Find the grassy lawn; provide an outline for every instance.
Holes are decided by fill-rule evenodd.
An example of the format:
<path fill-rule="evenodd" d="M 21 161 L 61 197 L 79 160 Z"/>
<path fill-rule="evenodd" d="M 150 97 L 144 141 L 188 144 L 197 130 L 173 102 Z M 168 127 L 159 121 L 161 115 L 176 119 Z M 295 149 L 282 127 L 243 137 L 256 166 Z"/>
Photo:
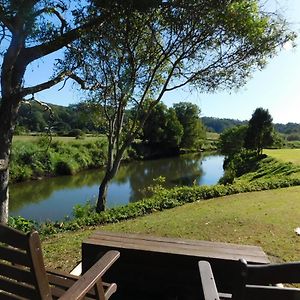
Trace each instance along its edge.
<path fill-rule="evenodd" d="M 300 238 L 294 231 L 295 227 L 300 227 L 300 187 L 293 187 L 289 188 L 241 194 L 218 198 L 182 206 L 129 221 L 99 227 L 97 230 L 105 230 L 121 232 L 143 233 L 160 236 L 177 237 L 255 245 L 261 246 L 273 261 L 291 261 L 300 260 Z M 80 259 L 80 248 L 82 240 L 91 234 L 93 230 L 89 229 L 83 231 L 57 235 L 43 241 L 43 246 L 46 258 L 46 264 L 50 267 L 61 268 L 69 271 Z"/>
<path fill-rule="evenodd" d="M 297 165 L 300 165 L 300 149 L 267 149 L 263 151 L 265 152 L 264 153 L 277 159 L 286 162 L 290 162 Z"/>

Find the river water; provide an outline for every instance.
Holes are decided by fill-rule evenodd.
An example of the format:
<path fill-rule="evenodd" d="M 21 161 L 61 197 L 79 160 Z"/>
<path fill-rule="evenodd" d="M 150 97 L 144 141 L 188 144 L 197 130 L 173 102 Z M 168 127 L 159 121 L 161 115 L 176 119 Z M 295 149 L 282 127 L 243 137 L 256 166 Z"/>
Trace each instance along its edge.
<path fill-rule="evenodd" d="M 153 179 L 163 175 L 166 178 L 165 187 L 172 187 L 178 185 L 191 185 L 195 184 L 202 185 L 209 185 L 216 184 L 223 173 L 223 156 L 214 154 L 189 154 L 175 157 L 154 160 L 138 161 L 122 164 L 116 177 L 111 183 L 108 189 L 107 207 L 113 207 L 140 200 L 145 194 L 144 189 L 153 183 Z M 83 204 L 89 200 L 95 201 L 98 191 L 100 181 L 104 174 L 104 170 L 88 170 L 72 176 L 63 176 L 15 184 L 10 187 L 10 215 L 14 216 L 19 215 L 29 219 L 33 219 L 38 221 L 53 220 L 61 220 L 68 216 L 72 216 L 72 208 L 77 204 Z"/>

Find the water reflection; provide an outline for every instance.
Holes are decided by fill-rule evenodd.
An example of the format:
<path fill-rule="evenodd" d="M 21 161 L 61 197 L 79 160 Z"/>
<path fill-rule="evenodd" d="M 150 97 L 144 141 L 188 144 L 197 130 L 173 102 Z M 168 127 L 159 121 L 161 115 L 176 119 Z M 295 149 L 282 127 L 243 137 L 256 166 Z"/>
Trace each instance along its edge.
<path fill-rule="evenodd" d="M 223 161 L 223 157 L 219 155 L 209 155 L 203 156 L 200 154 L 195 154 L 156 160 L 142 161 L 133 162 L 122 165 L 116 177 L 110 185 L 108 191 L 108 207 L 120 205 L 139 200 L 144 196 L 143 189 L 153 183 L 153 178 L 160 176 L 166 177 L 166 186 L 171 187 L 177 185 L 208 184 L 215 184 L 223 173 L 222 165 Z M 52 219 L 56 220 L 63 219 L 66 215 L 70 215 L 74 205 L 78 203 L 83 203 L 90 199 L 95 198 L 98 192 L 99 183 L 104 174 L 103 170 L 91 170 L 72 176 L 65 176 L 30 182 L 16 184 L 11 186 L 11 192 L 10 211 L 11 215 L 21 215 L 25 217 L 40 220 Z"/>

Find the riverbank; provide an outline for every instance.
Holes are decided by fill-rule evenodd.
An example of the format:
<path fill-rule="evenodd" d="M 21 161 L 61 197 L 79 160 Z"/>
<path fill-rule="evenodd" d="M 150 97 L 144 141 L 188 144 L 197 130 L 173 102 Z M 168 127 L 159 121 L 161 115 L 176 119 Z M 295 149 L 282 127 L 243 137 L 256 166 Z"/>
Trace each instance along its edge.
<path fill-rule="evenodd" d="M 135 160 L 121 164 L 118 172 L 109 185 L 107 196 L 106 208 L 110 208 L 115 207 L 138 201 L 150 195 L 148 188 L 154 184 L 154 179 L 159 178 L 164 178 L 164 188 L 170 188 L 180 185 L 201 185 L 205 184 L 209 185 L 216 184 L 223 174 L 223 156 L 206 152 L 204 153 L 196 153 L 152 160 Z M 83 205 L 89 200 L 94 203 L 98 194 L 99 184 L 104 175 L 104 168 L 87 170 L 71 176 L 61 176 L 34 181 L 30 181 L 13 184 L 10 187 L 10 203 L 9 207 L 10 215 L 15 216 L 21 216 L 39 221 L 56 220 L 64 221 L 66 216 L 72 216 L 73 207 L 77 205 Z"/>
<path fill-rule="evenodd" d="M 42 137 L 34 136 L 18 136 L 14 138 L 11 158 L 10 173 L 10 179 L 12 183 L 38 179 L 45 177 L 53 177 L 63 175 L 74 175 L 81 171 L 103 167 L 107 159 L 107 142 L 105 136 L 97 137 L 87 137 L 83 139 L 77 139 L 69 137 L 55 137 L 51 140 L 46 136 Z M 163 152 L 156 150 L 155 155 L 151 152 L 151 147 L 137 143 L 128 149 L 124 155 L 123 161 L 141 160 L 145 160 L 153 158 L 158 158 L 176 156 L 180 155 L 181 151 L 174 152 Z M 216 150 L 216 145 L 209 140 L 203 145 L 205 151 Z M 196 153 L 203 150 L 191 149 L 184 149 L 185 152 Z"/>
<path fill-rule="evenodd" d="M 269 157 L 259 159 L 256 165 L 256 170 L 243 175 L 235 179 L 234 184 L 206 186 L 180 186 L 168 189 L 162 186 L 161 182 L 152 188 L 153 196 L 136 202 L 129 203 L 128 205 L 112 208 L 98 214 L 91 202 L 84 205 L 77 205 L 74 211 L 74 219 L 64 221 L 39 223 L 21 218 L 10 218 L 10 224 L 15 227 L 24 230 L 29 230 L 35 228 L 45 235 L 68 231 L 74 231 L 86 226 L 97 226 L 102 224 L 119 222 L 125 220 L 131 219 L 149 214 L 183 205 L 187 203 L 196 202 L 213 198 L 249 192 L 275 189 L 300 185 L 300 167 L 287 163 L 281 162 Z"/>
<path fill-rule="evenodd" d="M 107 225 L 86 228 L 75 232 L 61 233 L 43 239 L 43 247 L 47 266 L 53 268 L 59 268 L 69 271 L 76 265 L 81 258 L 81 242 L 96 230 L 148 234 L 152 235 L 226 242 L 261 246 L 272 261 L 300 261 L 300 237 L 295 234 L 294 229 L 300 226 L 300 203 L 299 198 L 300 186 L 273 190 L 247 193 L 216 198 L 206 201 L 200 201 L 142 217 Z"/>

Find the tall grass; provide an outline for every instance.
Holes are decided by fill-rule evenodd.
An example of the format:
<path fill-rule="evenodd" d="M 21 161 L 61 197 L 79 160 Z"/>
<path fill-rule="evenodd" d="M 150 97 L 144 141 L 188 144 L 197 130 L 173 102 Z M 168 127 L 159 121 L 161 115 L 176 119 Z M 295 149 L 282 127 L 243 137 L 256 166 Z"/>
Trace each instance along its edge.
<path fill-rule="evenodd" d="M 107 145 L 104 139 L 82 142 L 74 141 L 65 142 L 58 140 L 49 143 L 45 138 L 41 138 L 34 141 L 14 141 L 13 146 L 11 160 L 10 176 L 12 181 L 15 182 L 27 180 L 45 176 L 66 175 L 74 174 L 84 169 L 100 167 L 106 162 L 106 153 Z"/>

